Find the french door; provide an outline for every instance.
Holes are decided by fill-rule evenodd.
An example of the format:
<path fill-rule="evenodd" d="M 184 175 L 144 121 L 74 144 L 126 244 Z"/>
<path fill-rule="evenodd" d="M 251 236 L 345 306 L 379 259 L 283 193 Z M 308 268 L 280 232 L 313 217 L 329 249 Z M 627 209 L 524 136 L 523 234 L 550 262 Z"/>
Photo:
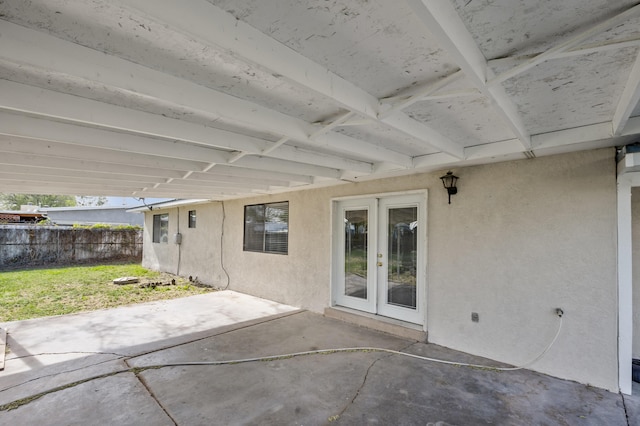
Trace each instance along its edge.
<path fill-rule="evenodd" d="M 399 196 L 377 197 L 335 201 L 334 208 L 332 296 L 333 304 L 418 324 L 424 324 L 426 301 L 426 194 L 412 194 Z"/>

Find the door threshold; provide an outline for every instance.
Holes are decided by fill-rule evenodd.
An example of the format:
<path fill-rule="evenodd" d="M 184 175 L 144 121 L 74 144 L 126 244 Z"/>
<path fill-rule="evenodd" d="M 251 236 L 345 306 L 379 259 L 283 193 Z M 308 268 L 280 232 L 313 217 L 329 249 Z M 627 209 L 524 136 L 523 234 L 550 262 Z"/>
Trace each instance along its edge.
<path fill-rule="evenodd" d="M 367 328 L 383 332 L 408 339 L 426 343 L 427 341 L 427 333 L 421 325 L 414 324 L 391 318 L 381 316 L 347 308 L 337 306 L 335 307 L 327 307 L 324 311 L 325 316 L 361 326 Z"/>

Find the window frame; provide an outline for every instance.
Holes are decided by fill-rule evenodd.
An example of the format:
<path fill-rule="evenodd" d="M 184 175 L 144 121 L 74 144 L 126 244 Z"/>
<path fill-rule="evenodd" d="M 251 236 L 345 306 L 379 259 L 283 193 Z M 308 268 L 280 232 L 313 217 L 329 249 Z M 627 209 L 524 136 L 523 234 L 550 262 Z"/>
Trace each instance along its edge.
<path fill-rule="evenodd" d="M 169 234 L 169 213 L 160 213 L 153 215 L 152 240 L 153 243 L 162 244 L 168 244 Z"/>
<path fill-rule="evenodd" d="M 280 202 L 263 203 L 244 205 L 243 251 L 252 252 L 288 255 L 289 215 L 290 210 L 289 205 L 289 201 L 278 201 Z M 281 210 L 284 220 L 276 221 L 269 221 L 269 209 Z M 271 233 L 267 228 L 272 228 Z"/>

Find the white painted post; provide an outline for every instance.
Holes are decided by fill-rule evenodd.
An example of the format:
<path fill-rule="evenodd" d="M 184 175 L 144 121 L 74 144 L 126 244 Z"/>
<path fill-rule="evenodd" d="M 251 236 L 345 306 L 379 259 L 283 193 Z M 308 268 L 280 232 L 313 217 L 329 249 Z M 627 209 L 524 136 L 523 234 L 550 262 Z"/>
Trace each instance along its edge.
<path fill-rule="evenodd" d="M 632 184 L 629 176 L 619 175 L 617 185 L 617 210 L 618 232 L 618 339 L 618 362 L 619 388 L 622 393 L 631 395 L 632 390 L 632 359 L 633 319 L 632 289 L 633 285 L 632 278 L 632 231 L 631 190 Z"/>

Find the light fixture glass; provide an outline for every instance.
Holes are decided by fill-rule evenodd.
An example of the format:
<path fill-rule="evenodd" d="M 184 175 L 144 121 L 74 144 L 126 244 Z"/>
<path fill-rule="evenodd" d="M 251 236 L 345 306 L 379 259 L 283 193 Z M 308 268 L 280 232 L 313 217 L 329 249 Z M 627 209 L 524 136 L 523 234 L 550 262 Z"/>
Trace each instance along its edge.
<path fill-rule="evenodd" d="M 451 195 L 457 194 L 457 190 L 456 183 L 459 178 L 454 175 L 452 171 L 447 171 L 446 175 L 439 177 L 442 181 L 444 186 L 448 193 L 448 203 L 451 204 Z"/>

